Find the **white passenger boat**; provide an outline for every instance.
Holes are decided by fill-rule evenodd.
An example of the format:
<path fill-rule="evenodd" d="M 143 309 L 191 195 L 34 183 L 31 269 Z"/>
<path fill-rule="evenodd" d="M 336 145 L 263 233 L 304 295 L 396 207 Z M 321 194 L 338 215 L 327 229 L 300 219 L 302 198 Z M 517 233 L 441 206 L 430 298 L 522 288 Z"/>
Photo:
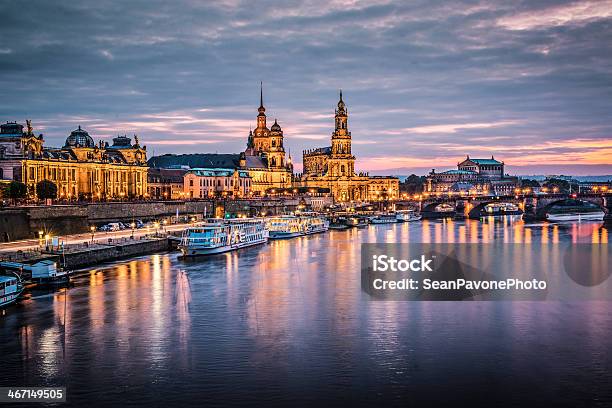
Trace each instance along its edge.
<path fill-rule="evenodd" d="M 277 239 L 290 238 L 305 235 L 300 217 L 288 215 L 273 217 L 267 219 L 266 226 L 269 232 L 269 239 Z"/>
<path fill-rule="evenodd" d="M 12 303 L 14 303 L 23 291 L 24 287 L 20 279 L 16 276 L 0 276 L 0 308 L 7 306 Z"/>
<path fill-rule="evenodd" d="M 381 224 L 396 223 L 398 222 L 395 214 L 379 214 L 371 219 L 371 223 L 374 224 Z"/>
<path fill-rule="evenodd" d="M 268 233 L 263 219 L 235 219 L 231 220 L 215 220 L 185 229 L 182 236 L 179 248 L 184 256 L 211 255 L 260 244 L 266 243 L 268 239 Z"/>
<path fill-rule="evenodd" d="M 306 216 L 299 216 L 302 222 L 304 233 L 305 235 L 309 235 L 324 232 L 329 229 L 329 221 L 325 218 L 321 216 L 311 215 Z"/>
<path fill-rule="evenodd" d="M 269 232 L 270 239 L 279 239 L 288 238 L 319 233 L 327 231 L 329 227 L 329 222 L 324 217 L 316 215 L 304 215 L 296 216 L 286 215 L 284 216 L 272 217 L 267 220 L 266 226 Z"/>
<path fill-rule="evenodd" d="M 416 214 L 414 210 L 398 210 L 396 213 L 396 220 L 399 222 L 410 222 L 417 221 L 421 219 L 421 215 L 417 214 Z"/>
<path fill-rule="evenodd" d="M 602 211 L 597 211 L 593 212 L 576 212 L 554 213 L 550 213 L 546 214 L 546 219 L 549 221 L 558 221 L 556 222 L 565 221 L 602 221 L 604 217 L 605 213 Z"/>

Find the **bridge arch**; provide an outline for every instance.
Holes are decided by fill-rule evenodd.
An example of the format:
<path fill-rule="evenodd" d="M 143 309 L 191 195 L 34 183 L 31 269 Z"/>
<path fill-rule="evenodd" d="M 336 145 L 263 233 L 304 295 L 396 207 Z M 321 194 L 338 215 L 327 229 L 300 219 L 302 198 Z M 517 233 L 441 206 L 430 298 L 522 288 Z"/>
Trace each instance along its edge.
<path fill-rule="evenodd" d="M 586 208 L 597 208 L 606 213 L 610 211 L 605 204 L 607 204 L 604 197 L 573 198 L 568 197 L 559 198 L 560 199 L 547 200 L 541 203 L 539 201 L 537 207 L 537 212 L 540 217 L 545 218 L 547 213 L 554 207 L 560 205 L 568 207 L 574 207 L 583 206 Z M 586 206 L 583 204 L 589 204 Z"/>
<path fill-rule="evenodd" d="M 523 213 L 523 212 L 514 200 L 501 200 L 495 199 L 497 200 L 488 200 L 476 202 L 472 204 L 474 206 L 470 210 L 468 214 L 468 218 L 473 218 L 477 219 L 487 215 L 492 215 L 494 214 L 486 214 L 485 208 L 491 204 L 512 204 L 519 207 L 518 212 L 513 214 L 519 215 Z M 503 215 L 501 213 L 495 215 Z"/>

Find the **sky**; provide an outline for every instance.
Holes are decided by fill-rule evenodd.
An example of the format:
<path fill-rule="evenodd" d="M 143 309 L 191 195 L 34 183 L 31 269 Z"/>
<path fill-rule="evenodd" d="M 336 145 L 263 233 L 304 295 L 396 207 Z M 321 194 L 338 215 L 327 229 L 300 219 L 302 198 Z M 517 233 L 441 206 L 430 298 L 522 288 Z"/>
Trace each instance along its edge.
<path fill-rule="evenodd" d="M 347 105 L 357 170 L 380 174 L 419 174 L 452 168 L 467 156 L 503 159 L 510 174 L 565 174 L 588 175 L 612 174 L 612 1 L 409 1 L 359 0 L 253 1 L 133 0 L 127 1 L 0 0 L 0 122 L 32 120 L 36 133 L 44 133 L 47 146 L 61 146 L 71 130 L 80 125 L 96 139 L 110 140 L 118 134 L 138 135 L 149 156 L 170 153 L 235 153 L 245 149 L 249 127 L 254 127 L 259 103 L 259 87 L 262 80 L 269 125 L 277 118 L 299 172 L 302 150 L 329 145 L 339 88 Z"/>

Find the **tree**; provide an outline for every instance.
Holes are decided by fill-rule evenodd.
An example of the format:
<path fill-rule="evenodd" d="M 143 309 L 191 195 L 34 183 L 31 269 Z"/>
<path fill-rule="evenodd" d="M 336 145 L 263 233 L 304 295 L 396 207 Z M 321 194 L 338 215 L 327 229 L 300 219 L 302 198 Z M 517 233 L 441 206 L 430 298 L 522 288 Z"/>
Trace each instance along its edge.
<path fill-rule="evenodd" d="M 540 183 L 536 180 L 526 179 L 521 179 L 521 188 L 538 188 L 540 187 Z"/>
<path fill-rule="evenodd" d="M 570 193 L 571 191 L 571 186 L 569 182 L 565 180 L 552 178 L 547 180 L 543 183 L 543 187 L 545 187 L 552 191 L 555 189 L 557 189 L 556 191 L 563 193 Z"/>
<path fill-rule="evenodd" d="M 16 200 L 25 198 L 27 195 L 27 187 L 24 183 L 17 181 L 11 181 L 7 186 L 4 193 L 9 198 L 16 202 Z"/>
<path fill-rule="evenodd" d="M 55 199 L 57 196 L 57 187 L 52 181 L 48 180 L 42 180 L 36 184 L 36 193 L 38 198 L 43 200 L 50 199 Z"/>
<path fill-rule="evenodd" d="M 424 189 L 425 177 L 420 177 L 414 174 L 412 174 L 405 179 L 403 183 L 400 184 L 400 190 L 402 193 L 413 194 L 417 194 L 422 193 Z"/>

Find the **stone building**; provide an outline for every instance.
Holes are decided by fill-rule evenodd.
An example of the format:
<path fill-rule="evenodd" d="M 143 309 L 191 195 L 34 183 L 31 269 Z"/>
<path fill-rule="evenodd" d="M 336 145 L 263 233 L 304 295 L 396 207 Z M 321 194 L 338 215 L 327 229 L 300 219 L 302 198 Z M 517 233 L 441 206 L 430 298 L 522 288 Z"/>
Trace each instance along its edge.
<path fill-rule="evenodd" d="M 169 154 L 153 157 L 149 161 L 149 166 L 157 168 L 175 168 L 179 166 L 185 166 L 192 169 L 201 168 L 231 170 L 244 170 L 248 172 L 250 180 L 249 196 L 263 196 L 275 189 L 291 188 L 293 169 L 290 155 L 286 158 L 283 130 L 276 119 L 269 129 L 267 123 L 266 110 L 263 104 L 263 90 L 260 89 L 260 104 L 257 117 L 256 127 L 249 132 L 246 150 L 240 153 L 232 154 L 187 154 L 177 155 Z"/>
<path fill-rule="evenodd" d="M 177 200 L 185 197 L 184 190 L 184 176 L 187 171 L 186 169 L 176 169 L 148 168 L 148 195 L 150 199 L 163 200 Z"/>
<path fill-rule="evenodd" d="M 329 188 L 334 199 L 339 202 L 360 201 L 372 201 L 384 199 L 397 199 L 399 192 L 399 180 L 395 177 L 372 177 L 365 173 L 355 173 L 355 166 L 356 157 L 352 154 L 352 136 L 348 128 L 348 111 L 342 97 L 342 91 L 335 113 L 335 127 L 331 139 L 331 146 L 306 150 L 303 153 L 303 172 L 295 177 L 293 184 L 297 186 Z"/>
<path fill-rule="evenodd" d="M 465 160 L 457 164 L 457 169 L 436 173 L 434 168 L 427 176 L 425 186 L 425 192 L 432 193 L 461 193 L 477 195 L 485 195 L 489 194 L 502 195 L 509 195 L 513 194 L 515 189 L 521 186 L 517 177 L 513 177 L 505 174 L 504 169 L 505 164 L 495 159 L 492 155 L 490 159 L 469 158 L 469 154 Z"/>
<path fill-rule="evenodd" d="M 67 138 L 63 147 L 59 148 L 45 147 L 43 135 L 35 136 L 30 121 L 27 121 L 27 127 L 24 132 L 24 126 L 15 122 L 8 122 L 0 126 L 0 178 L 6 181 L 11 180 L 21 181 L 27 185 L 29 197 L 35 198 L 37 183 L 42 180 L 49 180 L 56 184 L 58 191 L 58 198 L 68 200 L 77 199 L 98 200 L 132 198 L 141 198 L 147 196 L 147 181 L 146 146 L 141 147 L 136 136 L 134 145 L 128 136 L 114 137 L 112 146 L 104 142 L 95 143 L 91 136 L 79 126 Z"/>
<path fill-rule="evenodd" d="M 183 182 L 185 197 L 192 199 L 197 198 L 228 197 L 239 198 L 248 196 L 252 185 L 252 179 L 248 172 L 244 170 L 219 168 L 198 168 L 187 171 L 183 178 Z"/>
<path fill-rule="evenodd" d="M 275 118 L 274 124 L 268 130 L 267 123 L 266 110 L 263 104 L 263 88 L 260 88 L 260 105 L 258 109 L 257 121 L 255 129 L 249 132 L 246 150 L 239 157 L 239 167 L 248 171 L 252 179 L 252 185 L 251 190 L 254 195 L 263 195 L 271 189 L 286 188 L 291 187 L 293 168 L 290 155 L 287 159 L 284 144 L 284 135 L 281 127 Z"/>

